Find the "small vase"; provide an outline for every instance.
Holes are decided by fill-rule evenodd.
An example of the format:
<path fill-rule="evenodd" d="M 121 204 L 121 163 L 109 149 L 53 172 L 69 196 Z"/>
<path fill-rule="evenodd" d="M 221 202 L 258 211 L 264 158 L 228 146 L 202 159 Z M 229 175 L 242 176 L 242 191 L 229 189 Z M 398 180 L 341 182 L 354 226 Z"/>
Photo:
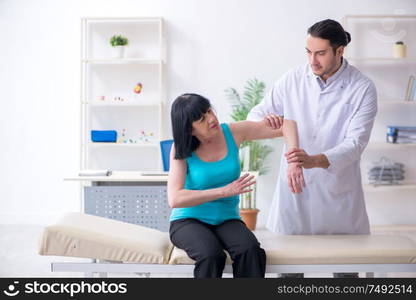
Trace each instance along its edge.
<path fill-rule="evenodd" d="M 115 58 L 124 58 L 125 48 L 125 46 L 115 46 L 113 47 L 114 49 L 114 54 Z"/>
<path fill-rule="evenodd" d="M 257 217 L 259 210 L 257 209 L 240 209 L 240 215 L 243 221 L 246 225 L 251 231 L 254 231 L 256 227 Z"/>
<path fill-rule="evenodd" d="M 394 44 L 393 47 L 393 57 L 396 58 L 405 58 L 406 56 L 406 45 L 402 44 Z"/>

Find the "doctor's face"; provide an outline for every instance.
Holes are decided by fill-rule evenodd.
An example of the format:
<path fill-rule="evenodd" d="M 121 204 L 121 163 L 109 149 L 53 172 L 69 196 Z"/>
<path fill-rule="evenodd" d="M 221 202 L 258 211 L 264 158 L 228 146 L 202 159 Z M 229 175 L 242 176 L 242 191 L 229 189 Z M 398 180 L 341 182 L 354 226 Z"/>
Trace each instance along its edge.
<path fill-rule="evenodd" d="M 341 58 L 343 54 L 343 46 L 338 47 L 334 53 L 333 49 L 330 44 L 330 41 L 325 39 L 308 35 L 306 44 L 306 50 L 309 61 L 309 63 L 314 74 L 320 77 L 325 80 L 335 73 L 339 67 L 341 63 Z"/>

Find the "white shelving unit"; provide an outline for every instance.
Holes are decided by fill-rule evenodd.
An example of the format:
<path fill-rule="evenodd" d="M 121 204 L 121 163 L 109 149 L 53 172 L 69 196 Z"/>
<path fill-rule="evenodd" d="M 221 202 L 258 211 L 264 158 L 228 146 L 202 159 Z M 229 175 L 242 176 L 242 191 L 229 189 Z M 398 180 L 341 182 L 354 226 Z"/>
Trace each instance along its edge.
<path fill-rule="evenodd" d="M 395 185 L 389 186 L 391 185 L 385 185 L 375 186 L 368 184 L 366 185 L 364 185 L 364 190 L 370 192 L 389 192 L 401 190 L 403 191 L 406 190 L 415 190 L 416 188 L 416 184 L 409 184 Z"/>
<path fill-rule="evenodd" d="M 416 35 L 416 15 L 347 15 L 343 21 L 343 27 L 352 35 L 352 41 L 346 50 L 346 59 L 374 81 L 378 94 L 378 111 L 369 144 L 362 157 L 362 173 L 367 206 L 371 221 L 377 225 L 386 222 L 394 224 L 416 224 L 414 215 L 416 204 L 416 144 L 391 144 L 386 142 L 386 125 L 416 126 L 416 102 L 404 101 L 409 75 L 415 75 L 416 69 L 416 44 L 413 39 Z M 371 162 L 377 161 L 384 156 L 396 162 L 405 163 L 405 179 L 402 185 L 382 186 L 373 186 L 369 184 L 367 176 L 368 167 Z M 397 41 L 403 41 L 407 47 L 407 56 L 403 58 L 393 58 L 393 44 Z"/>
<path fill-rule="evenodd" d="M 80 104 L 82 124 L 81 129 L 81 169 L 109 169 L 117 171 L 153 171 L 162 169 L 159 141 L 165 139 L 166 125 L 164 121 L 164 100 L 166 96 L 164 78 L 164 66 L 166 62 L 166 51 L 163 24 L 162 18 L 148 18 L 128 17 L 126 18 L 82 18 L 81 23 L 81 99 Z M 91 141 L 90 130 L 117 130 L 117 143 L 95 143 Z M 114 55 L 114 51 L 109 42 L 112 35 L 122 35 L 128 38 L 129 42 L 126 48 L 124 57 L 119 58 Z M 135 86 L 139 81 L 142 85 L 142 91 L 139 95 L 133 92 Z"/>
<path fill-rule="evenodd" d="M 367 148 L 369 151 L 372 150 L 402 150 L 409 149 L 416 150 L 416 144 L 410 143 L 390 143 L 378 141 L 373 141 L 368 144 Z"/>
<path fill-rule="evenodd" d="M 364 57 L 360 58 L 354 57 L 349 57 L 348 60 L 352 62 L 355 62 L 353 61 L 372 63 L 372 62 L 377 63 L 384 62 L 399 63 L 397 64 L 404 63 L 412 63 L 416 62 L 416 59 L 400 58 L 380 57 Z"/>

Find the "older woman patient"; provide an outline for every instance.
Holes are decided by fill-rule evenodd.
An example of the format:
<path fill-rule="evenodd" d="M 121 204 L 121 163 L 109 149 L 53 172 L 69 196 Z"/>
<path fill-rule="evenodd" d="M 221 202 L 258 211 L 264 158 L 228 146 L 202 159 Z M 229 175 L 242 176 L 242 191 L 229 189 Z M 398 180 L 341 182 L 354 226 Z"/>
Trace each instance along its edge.
<path fill-rule="evenodd" d="M 284 135 L 292 147 L 297 147 L 297 132 L 295 123 L 275 115 L 267 116 L 263 121 L 257 122 L 244 121 L 220 125 L 208 99 L 196 94 L 185 94 L 178 97 L 172 105 L 171 116 L 174 144 L 171 152 L 168 185 L 168 203 L 173 209 L 170 218 L 170 239 L 175 246 L 184 250 L 195 261 L 194 278 L 222 277 L 226 259 L 225 250 L 231 255 L 234 277 L 264 277 L 265 273 L 266 256 L 257 239 L 241 220 L 239 213 L 239 195 L 252 191 L 251 186 L 255 183 L 252 176 L 246 174 L 240 177 L 239 147 L 244 141 L 277 137 Z M 295 182 L 302 182 L 302 168 L 296 168 L 289 174 Z"/>

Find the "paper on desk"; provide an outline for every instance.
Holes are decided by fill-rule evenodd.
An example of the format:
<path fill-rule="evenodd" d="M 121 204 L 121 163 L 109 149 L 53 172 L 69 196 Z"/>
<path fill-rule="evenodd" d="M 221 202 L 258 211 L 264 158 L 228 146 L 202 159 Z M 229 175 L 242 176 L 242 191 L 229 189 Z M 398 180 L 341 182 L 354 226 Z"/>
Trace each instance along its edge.
<path fill-rule="evenodd" d="M 108 169 L 101 170 L 97 170 L 88 169 L 84 170 L 81 170 L 78 175 L 81 176 L 110 176 L 112 173 L 112 171 Z"/>

